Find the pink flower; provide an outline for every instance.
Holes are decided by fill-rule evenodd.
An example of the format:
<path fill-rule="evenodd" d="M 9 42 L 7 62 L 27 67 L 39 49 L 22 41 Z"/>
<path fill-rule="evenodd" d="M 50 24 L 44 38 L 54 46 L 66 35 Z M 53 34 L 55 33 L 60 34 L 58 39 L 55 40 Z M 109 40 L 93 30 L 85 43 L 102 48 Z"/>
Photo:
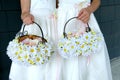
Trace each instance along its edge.
<path fill-rule="evenodd" d="M 24 40 L 23 39 L 22 43 L 30 46 L 34 46 L 38 44 L 38 43 L 42 41 L 42 39 L 41 38 L 37 38 L 33 40 L 28 38 Z"/>

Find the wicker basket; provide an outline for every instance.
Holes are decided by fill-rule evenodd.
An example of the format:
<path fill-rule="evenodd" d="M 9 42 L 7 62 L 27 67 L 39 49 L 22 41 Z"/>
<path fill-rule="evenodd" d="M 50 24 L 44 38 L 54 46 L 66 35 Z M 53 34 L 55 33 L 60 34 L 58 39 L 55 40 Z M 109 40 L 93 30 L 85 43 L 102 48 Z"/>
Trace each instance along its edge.
<path fill-rule="evenodd" d="M 26 25 L 23 26 L 23 28 L 22 32 L 19 32 L 15 38 L 14 40 L 13 38 L 12 42 L 11 40 L 7 48 L 7 54 L 13 62 L 14 62 L 25 65 L 40 65 L 48 62 L 54 51 L 52 45 L 51 47 L 51 43 L 48 42 L 44 37 L 42 29 L 39 24 L 38 25 L 35 21 L 34 24 L 36 24 L 39 28 L 41 32 L 41 35 L 43 36 L 32 35 L 27 33 L 29 32 L 25 31 L 24 30 Z M 32 44 L 31 46 L 31 42 L 33 42 L 34 40 L 34 45 Z"/>
<path fill-rule="evenodd" d="M 63 37 L 59 40 L 58 45 L 58 50 L 60 54 L 63 58 L 69 58 L 77 56 L 82 56 L 80 55 L 84 56 L 88 56 L 92 53 L 96 53 L 97 52 L 99 47 L 101 47 L 100 43 L 102 40 L 102 36 L 98 31 L 98 33 L 94 31 L 94 30 L 89 27 L 89 25 L 88 23 L 87 25 L 88 27 L 85 27 L 85 31 L 84 34 L 82 34 L 75 36 L 77 35 L 73 36 L 68 36 L 72 34 L 72 32 L 69 33 L 71 34 L 67 33 L 66 32 L 66 27 L 68 23 L 72 20 L 77 18 L 78 17 L 74 17 L 72 18 L 71 18 L 65 23 L 63 33 Z"/>

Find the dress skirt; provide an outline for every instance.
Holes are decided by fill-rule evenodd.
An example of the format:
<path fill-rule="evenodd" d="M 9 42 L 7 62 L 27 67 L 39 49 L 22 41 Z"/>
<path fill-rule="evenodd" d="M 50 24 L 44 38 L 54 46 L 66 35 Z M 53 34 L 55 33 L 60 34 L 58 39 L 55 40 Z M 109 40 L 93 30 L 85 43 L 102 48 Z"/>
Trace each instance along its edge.
<path fill-rule="evenodd" d="M 68 59 L 61 58 L 61 60 L 59 61 L 61 68 L 61 72 L 60 76 L 61 74 L 60 80 L 112 80 L 111 70 L 110 65 L 109 57 L 105 41 L 101 44 L 104 45 L 100 48 L 97 49 L 99 49 L 98 53 L 94 54 L 93 54 L 88 57 L 83 56 L 75 57 Z M 78 14 L 81 9 L 86 7 L 90 5 L 90 1 L 88 0 L 60 0 L 58 11 L 58 18 L 57 22 L 58 34 L 58 39 L 60 39 L 60 38 L 63 33 L 63 28 L 65 24 L 69 19 L 73 17 L 77 17 Z M 102 35 L 102 33 L 97 22 L 95 17 L 93 13 L 90 15 L 90 19 L 88 23 L 90 27 L 96 31 L 101 33 Z M 77 29 L 76 24 L 73 24 L 72 25 L 72 21 L 70 21 L 69 24 L 70 24 L 74 27 L 71 27 L 65 30 L 69 30 L 73 31 Z M 81 25 L 79 24 L 77 24 L 77 25 Z"/>
<path fill-rule="evenodd" d="M 27 66 L 18 64 L 14 62 L 12 62 L 10 71 L 10 75 L 9 76 L 10 80 L 56 80 L 57 66 L 56 68 L 57 64 L 57 59 L 56 52 L 53 57 L 52 55 L 52 57 L 48 63 L 38 66 L 34 65 L 35 66 Z M 38 9 L 38 12 L 35 8 L 35 10 L 31 10 L 31 14 L 33 14 L 35 18 L 35 22 L 39 24 L 41 27 L 43 31 L 43 33 L 45 37 L 46 38 L 51 42 L 53 42 L 54 44 L 55 40 L 54 35 L 55 25 L 54 20 L 55 22 L 53 15 L 53 10 L 51 10 L 47 8 L 40 8 L 42 9 Z M 39 28 L 36 24 L 29 24 L 31 25 L 26 25 L 25 27 L 25 31 L 28 31 L 28 34 L 32 34 L 36 35 L 41 36 L 41 32 Z M 24 30 L 23 29 L 23 25 L 21 29 L 20 31 Z"/>

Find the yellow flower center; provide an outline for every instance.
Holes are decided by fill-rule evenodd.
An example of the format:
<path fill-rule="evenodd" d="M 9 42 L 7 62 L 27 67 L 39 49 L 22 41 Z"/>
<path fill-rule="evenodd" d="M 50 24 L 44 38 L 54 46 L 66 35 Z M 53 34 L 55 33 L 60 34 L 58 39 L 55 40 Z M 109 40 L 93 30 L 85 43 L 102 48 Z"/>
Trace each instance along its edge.
<path fill-rule="evenodd" d="M 81 48 L 84 48 L 84 45 L 82 45 Z"/>
<path fill-rule="evenodd" d="M 40 58 L 37 57 L 36 60 L 38 63 L 40 60 Z"/>
<path fill-rule="evenodd" d="M 86 39 L 88 39 L 88 36 L 86 36 Z"/>
<path fill-rule="evenodd" d="M 74 46 L 71 46 L 72 49 L 74 49 Z"/>
<path fill-rule="evenodd" d="M 90 46 L 93 46 L 91 45 L 93 44 L 89 43 Z"/>
<path fill-rule="evenodd" d="M 40 48 L 38 48 L 37 51 L 40 52 Z"/>
<path fill-rule="evenodd" d="M 35 49 L 30 49 L 30 53 L 31 51 L 33 54 L 34 50 Z"/>
<path fill-rule="evenodd" d="M 20 53 L 16 52 L 15 55 L 18 55 Z"/>
<path fill-rule="evenodd" d="M 27 59 L 28 57 L 28 55 L 25 55 L 24 58 Z"/>
<path fill-rule="evenodd" d="M 20 45 L 19 49 L 22 50 L 22 47 Z"/>
<path fill-rule="evenodd" d="M 48 53 L 48 50 L 45 50 L 45 53 Z"/>
<path fill-rule="evenodd" d="M 67 49 L 65 47 L 64 52 L 67 52 Z"/>
<path fill-rule="evenodd" d="M 92 30 L 91 33 L 93 35 L 97 34 L 95 32 L 95 31 Z"/>
<path fill-rule="evenodd" d="M 31 60 L 28 60 L 29 63 L 33 65 L 35 63 Z"/>
<path fill-rule="evenodd" d="M 81 44 L 79 43 L 81 42 L 76 42 L 77 45 Z"/>
<path fill-rule="evenodd" d="M 22 60 L 22 57 L 20 56 L 18 56 L 18 60 Z"/>

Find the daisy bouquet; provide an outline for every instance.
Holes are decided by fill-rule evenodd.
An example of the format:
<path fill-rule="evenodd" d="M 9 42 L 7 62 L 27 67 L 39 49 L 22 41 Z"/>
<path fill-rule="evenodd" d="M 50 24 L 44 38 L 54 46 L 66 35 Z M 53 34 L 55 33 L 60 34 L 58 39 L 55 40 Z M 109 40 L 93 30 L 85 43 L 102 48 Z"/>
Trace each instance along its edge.
<path fill-rule="evenodd" d="M 66 22 L 66 23 L 64 27 L 64 30 L 63 35 L 59 41 L 58 42 L 58 50 L 60 55 L 64 58 L 69 58 L 77 56 L 88 56 L 94 53 L 98 53 L 97 52 L 100 48 L 102 46 L 101 43 L 103 41 L 102 34 L 94 31 L 94 30 L 89 27 L 89 24 L 86 28 L 85 32 L 81 34 L 81 32 L 79 35 L 79 31 L 75 33 L 70 32 L 66 33 L 65 30 L 65 28 L 68 22 L 73 19 L 78 17 L 74 17 L 70 19 Z"/>
<path fill-rule="evenodd" d="M 39 65 L 47 63 L 50 59 L 50 58 L 54 52 L 53 48 L 51 43 L 46 40 L 48 39 L 45 39 L 41 28 L 38 24 L 34 22 L 37 26 L 38 25 L 41 31 L 42 35 L 42 37 L 35 35 L 30 35 L 30 34 L 28 35 L 26 31 L 25 32 L 23 27 L 23 32 L 20 32 L 18 37 L 17 35 L 14 40 L 13 38 L 13 40 L 9 42 L 9 44 L 7 48 L 7 54 L 13 62 L 15 62 L 19 64 L 22 64 L 27 66 L 32 65 Z"/>

